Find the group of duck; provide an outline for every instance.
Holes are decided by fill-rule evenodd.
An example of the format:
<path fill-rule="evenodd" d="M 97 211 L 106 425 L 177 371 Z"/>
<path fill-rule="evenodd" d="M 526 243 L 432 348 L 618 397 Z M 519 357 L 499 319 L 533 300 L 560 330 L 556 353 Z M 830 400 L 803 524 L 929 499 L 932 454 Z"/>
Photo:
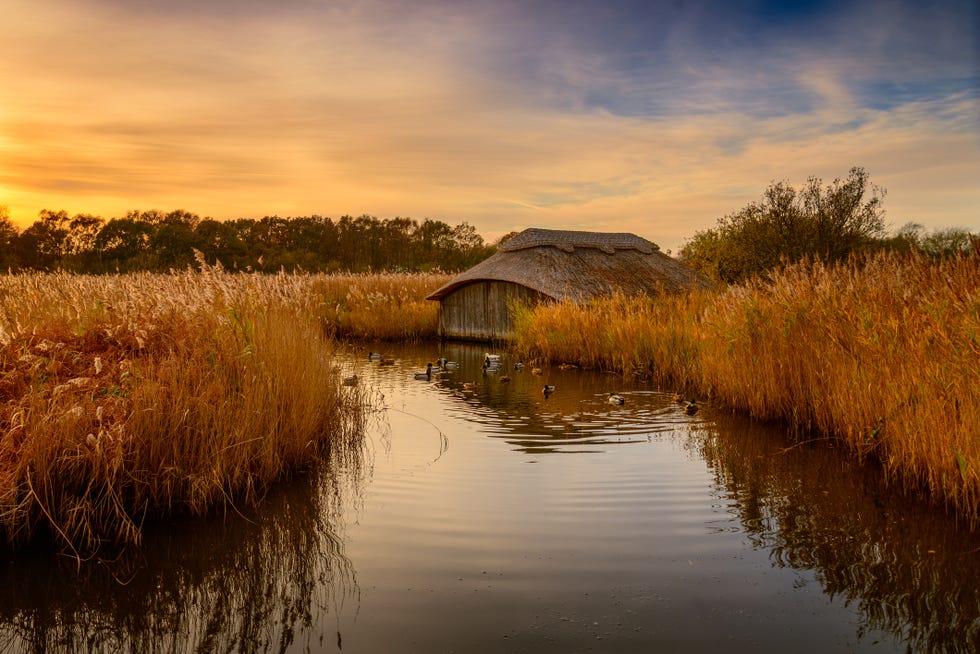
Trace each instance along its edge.
<path fill-rule="evenodd" d="M 482 368 L 484 375 L 498 373 L 503 367 L 501 355 L 486 353 Z M 550 397 L 555 391 L 555 385 L 544 384 L 542 388 L 542 393 L 545 398 Z M 498 383 L 507 383 L 511 381 L 510 375 L 505 374 L 498 377 Z M 521 362 L 516 362 L 513 366 L 514 371 L 521 371 L 525 368 L 525 364 Z M 542 368 L 534 367 L 530 370 L 533 375 L 539 376 L 543 374 Z"/>
<path fill-rule="evenodd" d="M 439 358 L 434 366 L 431 362 L 427 363 L 425 371 L 418 372 L 414 373 L 414 379 L 430 381 L 433 376 L 444 376 L 448 375 L 450 371 L 459 367 L 459 363 L 443 358 Z"/>
<path fill-rule="evenodd" d="M 426 364 L 426 370 L 414 372 L 414 379 L 419 380 L 430 381 L 435 376 L 446 376 L 451 371 L 459 368 L 459 363 L 440 356 L 434 364 L 430 362 Z M 498 374 L 503 368 L 502 357 L 498 354 L 486 353 L 482 366 L 483 375 Z M 694 415 L 699 409 L 695 399 L 686 402 L 681 394 L 675 394 L 674 399 L 678 404 L 685 405 L 685 410 L 688 415 Z M 380 353 L 370 352 L 368 356 L 369 360 L 377 362 L 381 365 L 394 365 L 395 359 L 385 357 Z M 607 394 L 607 402 L 612 405 L 625 405 L 625 398 L 620 394 L 612 392 Z M 555 393 L 555 385 L 543 384 L 542 393 L 546 399 Z M 509 383 L 513 378 L 506 373 L 497 377 L 498 383 Z M 462 387 L 466 390 L 475 390 L 478 386 L 478 382 L 464 382 Z M 525 368 L 525 364 L 517 361 L 513 366 L 514 371 L 520 371 Z M 543 374 L 542 368 L 532 367 L 531 374 L 539 376 Z M 570 369 L 576 366 L 562 364 L 561 369 Z"/>

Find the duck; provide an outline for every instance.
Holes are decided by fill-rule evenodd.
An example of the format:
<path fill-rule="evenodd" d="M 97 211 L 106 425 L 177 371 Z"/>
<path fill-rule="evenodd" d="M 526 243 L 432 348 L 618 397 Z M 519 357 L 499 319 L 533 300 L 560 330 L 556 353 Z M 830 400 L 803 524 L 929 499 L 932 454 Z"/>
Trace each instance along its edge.
<path fill-rule="evenodd" d="M 384 356 L 380 353 L 376 352 L 369 352 L 368 357 L 369 361 L 380 361 L 383 357 Z"/>
<path fill-rule="evenodd" d="M 344 386 L 356 386 L 359 380 L 357 374 L 351 376 L 345 377 L 342 382 Z"/>
<path fill-rule="evenodd" d="M 464 382 L 462 387 L 466 390 L 475 390 L 478 386 L 479 385 L 475 382 Z"/>
<path fill-rule="evenodd" d="M 441 357 L 435 362 L 445 370 L 456 369 L 459 367 L 459 363 L 455 361 L 450 361 L 444 357 Z"/>
<path fill-rule="evenodd" d="M 418 380 L 431 380 L 432 372 L 433 367 L 431 362 L 427 364 L 425 372 L 416 372 L 413 377 Z"/>
<path fill-rule="evenodd" d="M 500 377 L 498 381 L 501 383 L 506 383 L 510 382 L 512 378 L 508 375 L 504 375 Z"/>
<path fill-rule="evenodd" d="M 532 375 L 534 375 L 538 376 L 543 375 L 543 371 L 542 369 L 538 367 L 534 367 L 531 371 Z"/>
<path fill-rule="evenodd" d="M 524 366 L 525 365 L 521 362 L 516 362 L 514 365 L 514 370 L 518 371 L 523 370 Z"/>
<path fill-rule="evenodd" d="M 698 411 L 700 407 L 696 404 L 696 400 L 692 398 L 688 404 L 685 409 L 686 414 L 691 416 L 695 415 Z"/>
<path fill-rule="evenodd" d="M 576 369 L 579 367 L 577 365 L 568 363 L 563 363 L 558 366 L 560 370 L 571 370 Z"/>
<path fill-rule="evenodd" d="M 675 393 L 673 396 L 673 401 L 679 404 L 685 404 L 685 401 L 683 395 L 679 393 Z"/>
<path fill-rule="evenodd" d="M 623 405 L 625 402 L 625 398 L 617 393 L 609 393 L 607 400 L 609 404 L 616 405 Z"/>
<path fill-rule="evenodd" d="M 384 366 L 392 366 L 396 363 L 394 358 L 382 358 L 379 363 L 379 365 Z"/>
<path fill-rule="evenodd" d="M 542 390 L 543 396 L 547 397 L 555 392 L 555 386 L 553 385 L 544 385 Z"/>

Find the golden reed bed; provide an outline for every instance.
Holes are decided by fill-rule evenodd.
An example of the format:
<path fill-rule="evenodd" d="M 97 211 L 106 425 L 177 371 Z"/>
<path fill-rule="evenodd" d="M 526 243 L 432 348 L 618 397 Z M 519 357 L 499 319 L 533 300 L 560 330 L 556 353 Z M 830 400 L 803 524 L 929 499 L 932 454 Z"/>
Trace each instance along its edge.
<path fill-rule="evenodd" d="M 921 257 L 881 256 L 843 266 L 796 265 L 774 275 L 772 282 L 656 299 L 613 298 L 582 306 L 565 303 L 518 310 L 516 347 L 522 354 L 645 375 L 762 419 L 786 421 L 801 431 L 838 437 L 856 456 L 879 459 L 891 479 L 913 489 L 924 489 L 975 528 L 980 524 L 980 255 L 937 261 Z"/>
<path fill-rule="evenodd" d="M 233 275 L 199 261 L 203 272 L 88 276 L 61 274 L 0 275 L 0 530 L 9 545 L 50 542 L 81 557 L 109 545 L 138 544 L 145 519 L 178 514 L 198 515 L 254 501 L 270 483 L 311 466 L 328 447 L 356 446 L 362 425 L 364 392 L 344 385 L 334 360 L 335 334 L 368 337 L 389 336 L 411 340 L 434 335 L 437 308 L 421 298 L 447 279 L 438 275 Z"/>

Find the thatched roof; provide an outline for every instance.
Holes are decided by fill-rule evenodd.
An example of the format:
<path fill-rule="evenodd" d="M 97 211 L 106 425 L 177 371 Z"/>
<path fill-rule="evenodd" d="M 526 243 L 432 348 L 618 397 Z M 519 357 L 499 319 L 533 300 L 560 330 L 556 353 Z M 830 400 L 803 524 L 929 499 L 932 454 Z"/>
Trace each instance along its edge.
<path fill-rule="evenodd" d="M 521 232 L 500 246 L 497 253 L 458 276 L 426 298 L 438 301 L 460 287 L 482 281 L 504 281 L 526 286 L 552 298 L 583 301 L 600 295 L 668 292 L 709 284 L 699 274 L 661 252 L 656 244 L 632 234 L 550 230 L 533 228 Z"/>
<path fill-rule="evenodd" d="M 517 234 L 500 246 L 498 250 L 508 252 L 537 247 L 553 246 L 567 253 L 571 253 L 577 248 L 596 248 L 607 254 L 614 254 L 616 250 L 635 249 L 647 255 L 660 249 L 657 245 L 638 236 L 628 233 L 608 233 L 543 229 L 539 228 L 529 228 Z"/>

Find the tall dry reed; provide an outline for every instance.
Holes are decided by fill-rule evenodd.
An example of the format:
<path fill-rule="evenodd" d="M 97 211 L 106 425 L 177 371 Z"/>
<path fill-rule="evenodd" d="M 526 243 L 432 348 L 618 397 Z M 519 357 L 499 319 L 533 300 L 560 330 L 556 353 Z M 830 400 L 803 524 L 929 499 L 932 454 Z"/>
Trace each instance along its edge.
<path fill-rule="evenodd" d="M 684 295 L 671 295 L 654 298 L 647 296 L 633 297 L 622 295 L 594 300 L 583 305 L 567 302 L 533 306 L 517 306 L 513 313 L 516 335 L 515 350 L 526 357 L 537 357 L 556 362 L 574 362 L 587 367 L 597 367 L 620 371 L 625 374 L 649 377 L 665 383 L 689 388 L 699 382 L 698 360 L 699 344 L 695 329 L 700 320 L 701 309 L 710 297 L 706 290 Z"/>
<path fill-rule="evenodd" d="M 980 522 L 980 257 L 975 255 L 936 262 L 925 258 L 881 255 L 874 258 L 835 267 L 799 263 L 773 275 L 772 280 L 710 292 L 650 299 L 611 298 L 580 306 L 565 303 L 517 311 L 517 349 L 523 354 L 650 375 L 661 381 L 711 396 L 715 401 L 764 419 L 788 421 L 797 427 L 837 437 L 859 457 L 871 455 L 881 461 L 890 479 L 912 488 L 922 488 L 951 507 L 975 528 Z"/>
<path fill-rule="evenodd" d="M 49 540 L 81 556 L 105 545 L 138 544 L 144 519 L 171 514 L 199 514 L 256 500 L 268 484 L 312 465 L 325 448 L 356 446 L 362 418 L 362 391 L 342 386 L 312 276 L 229 274 L 205 265 L 202 272 L 93 277 L 56 274 L 0 276 L 0 528 L 9 544 Z"/>
<path fill-rule="evenodd" d="M 367 340 L 392 340 L 413 342 L 438 337 L 438 303 L 424 299 L 425 297 L 450 280 L 452 275 L 441 273 L 373 273 L 359 274 L 314 275 L 311 279 L 311 288 L 321 305 L 324 319 L 336 335 Z"/>

